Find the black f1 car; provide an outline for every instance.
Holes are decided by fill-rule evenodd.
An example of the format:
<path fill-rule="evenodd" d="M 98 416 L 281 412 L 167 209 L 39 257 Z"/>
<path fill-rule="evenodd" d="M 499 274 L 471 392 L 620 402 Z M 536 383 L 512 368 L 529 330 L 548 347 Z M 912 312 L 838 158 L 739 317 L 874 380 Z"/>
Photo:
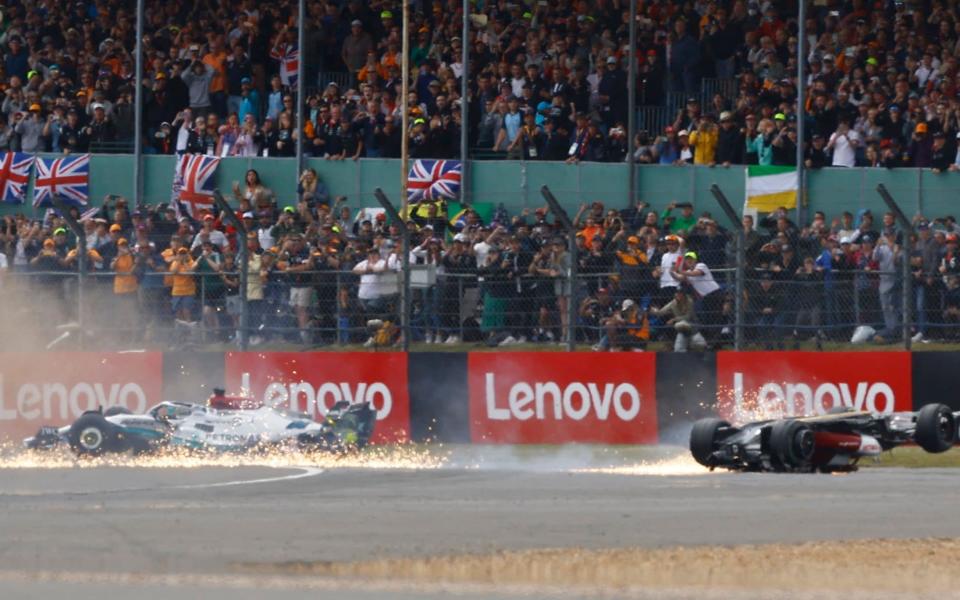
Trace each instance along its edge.
<path fill-rule="evenodd" d="M 957 425 L 960 415 L 943 404 L 929 404 L 914 412 L 901 412 L 883 415 L 837 408 L 825 415 L 753 422 L 737 428 L 718 418 L 703 418 L 694 424 L 690 438 L 690 451 L 697 462 L 711 469 L 722 468 L 737 471 L 801 472 L 831 472 L 856 470 L 860 457 L 877 457 L 881 452 L 906 443 L 915 443 L 928 452 L 939 453 L 949 450 L 957 439 Z"/>

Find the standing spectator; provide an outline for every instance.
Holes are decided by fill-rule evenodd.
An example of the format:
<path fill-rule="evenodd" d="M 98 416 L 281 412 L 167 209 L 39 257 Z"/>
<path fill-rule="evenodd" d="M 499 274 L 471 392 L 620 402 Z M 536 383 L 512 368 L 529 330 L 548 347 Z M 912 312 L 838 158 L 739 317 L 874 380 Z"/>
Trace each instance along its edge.
<path fill-rule="evenodd" d="M 194 115 L 199 116 L 205 116 L 211 109 L 211 86 L 215 73 L 213 67 L 200 61 L 197 57 L 198 48 L 194 45 L 191 49 L 192 63 L 181 73 L 181 78 L 189 89 L 189 105 Z"/>
<path fill-rule="evenodd" d="M 169 266 L 172 274 L 171 283 L 172 288 L 171 292 L 172 306 L 175 316 L 178 320 L 191 323 L 194 319 L 193 315 L 194 307 L 194 297 L 196 293 L 196 283 L 193 273 L 195 265 L 186 247 L 179 247 Z"/>
<path fill-rule="evenodd" d="M 311 271 L 314 271 L 314 257 L 301 234 L 297 233 L 289 237 L 279 258 L 281 264 L 284 271 L 291 276 L 289 302 L 294 311 L 299 329 L 300 341 L 305 344 L 311 343 L 311 337 L 309 329 L 310 323 L 310 310 L 314 303 Z"/>
<path fill-rule="evenodd" d="M 29 111 L 28 115 L 23 117 L 19 120 L 14 128 L 14 132 L 20 136 L 20 151 L 28 153 L 34 153 L 44 151 L 42 135 L 44 127 L 44 123 L 41 117 L 41 105 L 34 103 L 29 106 Z"/>
<path fill-rule="evenodd" d="M 849 167 L 854 167 L 856 163 L 856 152 L 860 145 L 860 135 L 854 130 L 850 129 L 848 120 L 842 119 L 839 123 L 835 132 L 831 135 L 826 147 L 828 150 L 832 150 L 832 166 Z"/>
<path fill-rule="evenodd" d="M 113 287 L 114 296 L 113 317 L 123 338 L 130 340 L 135 339 L 135 330 L 137 322 L 138 296 L 138 281 L 134 273 L 135 261 L 126 238 L 120 238 L 117 242 L 117 255 L 110 264 L 110 269 L 115 272 Z"/>
<path fill-rule="evenodd" d="M 343 41 L 341 52 L 341 57 L 348 71 L 355 77 L 365 63 L 367 55 L 373 49 L 374 45 L 370 34 L 364 31 L 363 22 L 358 19 L 354 19 L 350 25 L 350 33 Z"/>
<path fill-rule="evenodd" d="M 737 129 L 732 112 L 725 111 L 720 114 L 720 126 L 718 134 L 716 153 L 714 159 L 717 163 L 725 167 L 733 165 L 745 164 L 744 156 L 745 144 L 743 133 Z"/>
<path fill-rule="evenodd" d="M 713 166 L 715 163 L 715 159 L 719 136 L 718 128 L 709 115 L 704 115 L 700 120 L 695 131 L 690 132 L 688 138 L 690 145 L 694 150 L 694 164 Z"/>
<path fill-rule="evenodd" d="M 689 251 L 684 254 L 683 264 L 679 267 L 673 270 L 672 274 L 677 281 L 689 283 L 699 299 L 700 306 L 697 310 L 697 314 L 700 315 L 704 330 L 704 337 L 712 343 L 719 338 L 723 321 L 723 311 L 724 295 L 719 285 L 714 279 L 709 267 L 698 260 L 698 256 L 695 252 Z"/>

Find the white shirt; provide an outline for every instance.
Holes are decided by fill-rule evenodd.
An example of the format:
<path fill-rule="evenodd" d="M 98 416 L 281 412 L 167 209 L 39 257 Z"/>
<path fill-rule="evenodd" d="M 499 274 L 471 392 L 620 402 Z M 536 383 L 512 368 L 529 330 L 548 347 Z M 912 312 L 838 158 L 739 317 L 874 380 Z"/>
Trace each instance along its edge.
<path fill-rule="evenodd" d="M 372 263 L 368 260 L 363 260 L 354 267 L 353 271 L 360 275 L 360 282 L 358 292 L 358 298 L 365 300 L 374 300 L 390 294 L 390 290 L 383 285 L 382 274 L 386 272 L 387 268 L 387 261 L 381 258 Z M 373 273 L 367 272 L 369 266 L 373 268 Z"/>
<path fill-rule="evenodd" d="M 227 249 L 228 245 L 228 241 L 224 233 L 213 228 L 209 233 L 209 241 L 222 250 Z M 191 250 L 192 250 L 203 244 L 202 236 L 204 231 L 197 234 L 191 246 Z"/>
<path fill-rule="evenodd" d="M 832 134 L 828 144 L 833 148 L 832 166 L 855 167 L 855 152 L 856 146 L 860 141 L 860 136 L 856 131 L 851 129 L 844 135 L 840 135 L 836 132 Z"/>
<path fill-rule="evenodd" d="M 709 268 L 703 263 L 697 263 L 693 270 L 701 272 L 703 275 L 687 275 L 686 280 L 691 285 L 698 296 L 702 298 L 718 290 L 720 286 L 715 281 Z"/>
<path fill-rule="evenodd" d="M 260 227 L 257 231 L 258 240 L 262 249 L 266 250 L 275 245 L 275 241 L 271 233 L 272 227 Z"/>
<path fill-rule="evenodd" d="M 478 243 L 474 244 L 473 248 L 476 255 L 476 263 L 478 266 L 482 266 L 486 265 L 487 257 L 492 247 L 492 245 L 485 240 Z"/>
<path fill-rule="evenodd" d="M 679 252 L 667 252 L 662 255 L 661 260 L 661 272 L 659 284 L 661 289 L 668 287 L 678 287 L 681 283 L 672 275 L 672 270 L 677 268 L 682 254 Z"/>

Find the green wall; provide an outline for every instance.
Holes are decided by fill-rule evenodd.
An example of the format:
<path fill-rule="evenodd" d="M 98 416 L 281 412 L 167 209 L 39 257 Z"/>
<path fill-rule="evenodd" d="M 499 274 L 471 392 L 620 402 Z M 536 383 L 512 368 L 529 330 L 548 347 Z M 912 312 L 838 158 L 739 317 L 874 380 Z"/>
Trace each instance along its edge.
<path fill-rule="evenodd" d="M 571 165 L 561 163 L 498 161 L 478 161 L 470 164 L 467 199 L 476 202 L 504 203 L 512 211 L 543 206 L 540 187 L 547 184 L 558 199 L 573 212 L 581 202 L 602 201 L 609 206 L 625 206 L 628 200 L 628 170 L 624 164 L 590 163 Z M 884 206 L 875 190 L 878 183 L 884 183 L 909 216 L 920 210 L 929 217 L 960 212 L 960 173 L 935 173 L 914 169 L 827 169 L 807 172 L 809 210 L 824 210 L 830 217 L 844 210 L 855 211 L 863 207 L 883 212 Z M 742 202 L 744 191 L 744 168 L 637 166 L 637 198 L 659 209 L 672 201 L 693 201 L 698 211 L 706 210 L 720 214 L 709 187 L 716 182 L 738 209 Z M 353 207 L 376 205 L 373 191 L 380 186 L 394 202 L 400 203 L 400 161 L 393 159 L 366 159 L 354 162 L 307 159 L 307 164 L 315 168 L 333 195 L 346 195 Z M 266 185 L 275 191 L 281 204 L 291 204 L 295 201 L 297 176 L 295 159 L 252 158 L 226 158 L 221 161 L 217 174 L 217 185 L 229 198 L 232 181 L 242 182 L 247 168 L 257 169 Z M 129 155 L 94 155 L 91 160 L 90 193 L 93 201 L 98 204 L 107 193 L 133 197 L 133 157 Z M 144 156 L 144 201 L 154 203 L 169 201 L 174 161 L 173 156 Z M 20 210 L 33 211 L 30 206 L 19 207 L 7 205 L 1 211 L 8 213 Z"/>

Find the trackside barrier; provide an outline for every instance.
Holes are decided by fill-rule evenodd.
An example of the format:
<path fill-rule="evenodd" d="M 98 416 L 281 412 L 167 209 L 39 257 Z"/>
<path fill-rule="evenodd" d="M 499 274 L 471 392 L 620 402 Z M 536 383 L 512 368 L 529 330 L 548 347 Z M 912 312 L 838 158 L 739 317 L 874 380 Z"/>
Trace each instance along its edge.
<path fill-rule="evenodd" d="M 248 353 L 125 353 L 55 352 L 47 353 L 0 353 L 0 440 L 16 441 L 35 432 L 39 426 L 70 423 L 86 410 L 121 405 L 138 412 L 162 400 L 203 402 L 215 386 L 250 394 L 270 405 L 304 411 L 319 419 L 336 402 L 372 401 L 379 417 L 375 442 L 526 443 L 685 444 L 691 422 L 714 413 L 736 421 L 806 414 L 821 414 L 838 405 L 880 412 L 912 410 L 936 401 L 960 410 L 955 374 L 960 368 L 960 352 L 816 352 L 624 353 L 525 353 L 521 352 L 431 353 L 252 352 Z"/>

